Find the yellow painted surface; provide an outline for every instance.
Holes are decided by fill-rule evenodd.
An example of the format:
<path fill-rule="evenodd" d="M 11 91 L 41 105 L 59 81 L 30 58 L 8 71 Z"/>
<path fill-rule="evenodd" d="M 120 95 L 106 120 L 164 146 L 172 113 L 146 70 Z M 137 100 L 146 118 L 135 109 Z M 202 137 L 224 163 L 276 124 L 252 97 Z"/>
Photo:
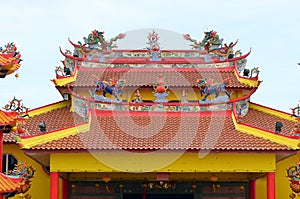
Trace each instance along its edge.
<path fill-rule="evenodd" d="M 256 110 L 270 114 L 286 120 L 296 122 L 296 119 L 293 117 L 291 117 L 291 114 L 286 113 L 279 111 L 266 107 L 251 103 L 250 104 L 250 108 Z"/>
<path fill-rule="evenodd" d="M 299 140 L 297 139 L 293 139 L 279 135 L 270 133 L 256 128 L 245 125 L 238 123 L 237 122 L 234 116 L 234 113 L 232 113 L 232 119 L 234 123 L 236 130 L 252 135 L 266 139 L 280 144 L 285 145 L 293 149 L 299 149 Z"/>
<path fill-rule="evenodd" d="M 44 172 L 42 166 L 32 159 L 26 155 L 21 151 L 17 145 L 13 144 L 4 144 L 3 149 L 3 153 L 13 154 L 17 159 L 20 163 L 20 161 L 25 162 L 29 165 L 32 165 L 33 169 L 35 169 L 35 173 L 34 178 L 33 178 L 31 183 L 31 187 L 28 192 L 32 197 L 32 199 L 40 199 L 38 198 L 49 199 L 50 197 L 50 179 L 49 175 Z M 18 199 L 17 195 L 11 199 Z"/>
<path fill-rule="evenodd" d="M 292 165 L 296 165 L 300 158 L 300 152 L 296 152 L 298 153 L 287 158 L 276 163 L 276 191 L 276 198 L 280 199 L 289 198 L 289 196 L 292 192 L 292 191 L 289 186 L 289 178 L 285 177 L 287 176 L 286 169 L 290 167 Z M 257 197 L 258 199 L 263 198 L 267 198 L 267 189 L 266 176 L 264 176 L 256 180 Z M 300 195 L 296 195 L 296 199 L 300 199 Z"/>
<path fill-rule="evenodd" d="M 267 197 L 267 190 L 266 177 L 264 176 L 262 177 L 257 179 L 256 182 L 256 198 L 259 199 L 266 199 Z M 280 189 L 280 188 L 277 184 L 276 190 Z M 281 198 L 276 197 L 279 199 L 281 199 Z M 282 198 L 283 199 L 288 197 L 286 197 Z"/>
<path fill-rule="evenodd" d="M 69 77 L 67 77 L 60 79 L 55 79 L 53 80 L 56 86 L 62 86 L 72 82 L 76 81 L 77 76 L 78 72 L 78 70 L 76 67 L 74 75 Z"/>
<path fill-rule="evenodd" d="M 277 163 L 276 182 L 276 198 L 280 199 L 283 198 L 290 198 L 288 197 L 292 192 L 289 186 L 289 178 L 285 177 L 287 176 L 286 169 L 290 167 L 292 165 L 296 165 L 300 159 L 300 152 L 296 153 L 298 154 L 292 156 Z M 300 198 L 300 196 L 295 197 L 298 199 Z"/>
<path fill-rule="evenodd" d="M 174 152 L 144 153 L 133 153 L 118 151 L 115 152 L 80 153 L 55 153 L 51 154 L 50 159 L 51 171 L 70 172 L 116 172 L 120 171 L 129 172 L 149 172 L 153 171 L 162 172 L 267 172 L 275 170 L 275 154 L 261 154 L 224 153 L 210 153 L 200 159 L 198 153 L 191 153 L 177 154 Z M 263 161 L 256 161 L 258 160 L 265 160 Z"/>
<path fill-rule="evenodd" d="M 240 82 L 244 84 L 246 84 L 253 87 L 257 87 L 259 85 L 259 81 L 257 80 L 252 80 L 247 78 L 241 77 L 237 74 L 237 73 L 235 69 L 235 74 L 237 78 L 239 81 Z"/>
<path fill-rule="evenodd" d="M 39 115 L 43 113 L 49 112 L 55 109 L 57 109 L 67 106 L 71 105 L 70 104 L 70 100 L 66 101 L 63 101 L 49 105 L 45 106 L 29 111 L 30 118 L 31 117 L 35 117 L 33 116 Z"/>
<path fill-rule="evenodd" d="M 74 135 L 81 132 L 85 132 L 89 130 L 89 128 L 90 124 L 88 122 L 87 124 L 77 125 L 77 126 L 61 130 L 45 134 L 29 138 L 23 138 L 16 136 L 19 144 L 21 144 L 22 148 L 29 148 L 36 145 L 48 142 L 53 140 L 57 140 L 67 136 Z"/>

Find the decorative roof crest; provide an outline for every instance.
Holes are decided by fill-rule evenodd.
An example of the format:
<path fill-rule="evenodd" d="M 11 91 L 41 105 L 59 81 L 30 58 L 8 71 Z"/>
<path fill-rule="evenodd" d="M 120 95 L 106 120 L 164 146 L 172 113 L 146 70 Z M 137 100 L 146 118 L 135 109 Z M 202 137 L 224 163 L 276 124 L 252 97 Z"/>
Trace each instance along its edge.
<path fill-rule="evenodd" d="M 88 48 L 91 49 L 97 49 L 110 52 L 109 51 L 113 48 L 116 48 L 117 46 L 114 42 L 118 40 L 119 39 L 123 39 L 125 36 L 125 34 L 121 33 L 116 36 L 117 37 L 112 38 L 108 41 L 105 40 L 104 35 L 104 31 L 99 31 L 95 29 L 87 36 L 89 37 L 83 37 L 84 43 L 83 45 L 79 40 L 78 43 L 82 46 L 88 45 Z"/>

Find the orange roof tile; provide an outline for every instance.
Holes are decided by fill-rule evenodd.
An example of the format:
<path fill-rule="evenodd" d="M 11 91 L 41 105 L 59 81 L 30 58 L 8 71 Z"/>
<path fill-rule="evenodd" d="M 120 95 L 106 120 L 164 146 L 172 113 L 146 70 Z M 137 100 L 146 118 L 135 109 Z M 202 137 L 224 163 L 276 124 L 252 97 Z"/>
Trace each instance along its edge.
<path fill-rule="evenodd" d="M 224 116 L 220 116 L 200 115 L 200 113 L 194 113 L 170 114 L 164 115 L 164 113 L 154 115 L 146 113 L 138 113 L 129 116 L 125 114 L 103 114 L 97 117 L 92 117 L 90 131 L 66 137 L 35 146 L 30 148 L 34 150 L 92 150 L 103 149 L 148 150 L 169 149 L 200 150 L 198 149 L 217 150 L 291 150 L 289 147 L 247 134 L 236 131 L 229 113 Z"/>
<path fill-rule="evenodd" d="M 76 80 L 76 82 L 70 83 L 71 86 L 78 87 L 93 87 L 97 85 L 94 82 L 95 76 L 101 80 L 105 80 L 107 81 L 111 78 L 124 79 L 127 86 L 150 86 L 154 85 L 157 81 L 158 76 L 161 74 L 166 80 L 167 85 L 173 87 L 186 87 L 197 86 L 197 80 L 203 78 L 210 79 L 214 79 L 215 82 L 221 82 L 226 79 L 230 78 L 230 84 L 226 87 L 239 88 L 250 88 L 250 86 L 239 82 L 233 70 L 217 69 L 206 69 L 184 68 L 90 68 L 80 67 Z"/>
<path fill-rule="evenodd" d="M 239 119 L 240 122 L 259 128 L 275 133 L 275 123 L 278 122 L 282 122 L 283 126 L 281 130 L 280 134 L 283 135 L 289 136 L 290 133 L 293 128 L 294 128 L 295 122 L 283 119 L 274 115 L 270 114 L 257 110 L 252 109 L 250 108 L 245 116 Z"/>
<path fill-rule="evenodd" d="M 22 178 L 12 178 L 7 176 L 2 173 L 0 173 L 0 193 L 7 193 L 12 192 L 18 190 L 23 184 L 24 186 L 24 182 Z"/>
<path fill-rule="evenodd" d="M 12 56 L 14 55 L 12 53 L 8 54 L 2 54 L 1 52 L 0 57 L 0 65 L 7 65 L 7 64 L 15 62 L 16 58 Z"/>
<path fill-rule="evenodd" d="M 56 130 L 67 127 L 73 126 L 79 123 L 83 123 L 83 119 L 75 113 L 74 112 L 70 112 L 70 105 L 65 107 L 53 110 L 49 112 L 38 115 L 25 120 L 26 122 L 26 127 L 28 131 L 31 135 L 41 134 L 38 124 L 43 120 L 46 124 L 46 128 L 47 132 L 55 131 Z M 15 142 L 15 140 L 14 135 L 18 135 L 17 134 L 16 132 L 12 132 L 8 134 L 4 134 L 3 141 L 7 143 L 14 142 Z"/>
<path fill-rule="evenodd" d="M 1 110 L 0 111 L 0 125 L 5 125 L 9 124 L 14 121 L 16 117 L 16 113 L 12 112 L 12 113 L 5 112 Z"/>

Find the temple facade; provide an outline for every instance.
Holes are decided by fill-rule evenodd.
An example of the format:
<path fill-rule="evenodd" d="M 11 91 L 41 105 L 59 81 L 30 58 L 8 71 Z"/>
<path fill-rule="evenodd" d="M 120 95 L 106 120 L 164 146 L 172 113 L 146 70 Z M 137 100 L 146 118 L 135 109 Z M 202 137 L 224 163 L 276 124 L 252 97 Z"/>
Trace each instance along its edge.
<path fill-rule="evenodd" d="M 119 39 L 126 39 L 126 35 L 121 33 L 109 40 L 105 39 L 104 32 L 95 30 L 76 43 L 68 39 L 74 50 L 60 50 L 64 58 L 62 65 L 55 68 L 55 77 L 52 81 L 64 100 L 22 112 L 22 128 L 11 129 L 10 133 L 4 134 L 3 161 L 6 157 L 6 170 L 13 163 L 24 161 L 35 170 L 35 176 L 31 180 L 31 187 L 28 191 L 27 198 L 72 199 L 180 199 L 254 199 L 297 198 L 300 191 L 298 163 L 299 157 L 299 106 L 295 107 L 292 114 L 287 113 L 252 102 L 251 97 L 257 90 L 260 84 L 258 67 L 248 68 L 247 60 L 252 50 L 245 54 L 236 49 L 237 41 L 226 45 L 216 31 L 204 32 L 203 39 L 198 41 L 185 33 L 182 38 L 190 42 L 192 50 L 164 50 L 159 42 L 159 33 L 154 31 L 145 36 L 145 49 L 119 49 L 116 44 Z M 15 194 L 12 198 L 25 198 L 25 195 Z"/>

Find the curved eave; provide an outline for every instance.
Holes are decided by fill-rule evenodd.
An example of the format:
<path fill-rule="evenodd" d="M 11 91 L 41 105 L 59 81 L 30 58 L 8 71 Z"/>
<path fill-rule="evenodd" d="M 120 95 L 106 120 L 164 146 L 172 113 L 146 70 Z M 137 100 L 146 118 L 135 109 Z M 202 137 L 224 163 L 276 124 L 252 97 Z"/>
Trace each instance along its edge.
<path fill-rule="evenodd" d="M 72 45 L 76 48 L 80 48 L 83 47 L 78 44 L 73 43 L 69 37 L 68 40 L 71 44 Z M 85 45 L 82 46 L 85 47 Z"/>
<path fill-rule="evenodd" d="M 236 69 L 235 67 L 234 72 L 239 82 L 250 86 L 253 87 L 258 87 L 262 81 L 258 80 L 258 76 L 256 77 L 251 78 L 247 78 L 240 76 L 240 75 L 237 70 L 237 67 Z"/>
<path fill-rule="evenodd" d="M 235 128 L 239 131 L 245 133 L 271 141 L 288 147 L 295 150 L 300 149 L 299 144 L 300 144 L 299 139 L 299 137 L 293 136 L 287 136 L 275 133 L 265 129 L 253 126 L 252 125 L 241 122 L 239 120 L 237 116 L 233 110 L 232 114 L 232 118 Z M 250 104 L 250 108 L 255 109 L 262 111 L 266 113 L 272 114 L 284 119 L 289 120 L 295 120 L 292 118 L 290 118 L 290 114 L 280 111 L 266 107 L 251 103 Z"/>
<path fill-rule="evenodd" d="M 232 49 L 235 45 L 236 47 L 237 42 L 238 44 L 239 39 L 235 40 L 237 41 L 231 46 Z"/>
<path fill-rule="evenodd" d="M 64 57 L 76 60 L 79 60 L 75 58 L 79 58 L 77 57 L 73 57 L 75 56 L 68 55 L 62 51 L 61 47 L 59 45 L 59 50 L 60 52 Z M 82 60 L 81 59 L 81 61 L 82 61 Z"/>
<path fill-rule="evenodd" d="M 34 146 L 56 140 L 73 135 L 75 135 L 81 132 L 85 132 L 89 130 L 90 126 L 89 122 L 75 126 L 71 127 L 67 127 L 51 132 L 46 133 L 44 134 L 40 134 L 32 136 L 26 136 L 22 137 L 18 136 L 15 136 L 15 138 L 17 142 L 21 147 L 23 149 L 28 149 Z"/>
<path fill-rule="evenodd" d="M 250 108 L 256 110 L 266 113 L 273 115 L 278 117 L 289 121 L 296 122 L 297 120 L 293 117 L 291 117 L 291 114 L 275 109 L 271 108 L 261 105 L 255 103 L 251 103 L 250 106 Z"/>
<path fill-rule="evenodd" d="M 78 69 L 79 68 L 75 67 L 74 75 L 73 75 L 66 77 L 60 77 L 56 79 L 51 80 L 55 85 L 56 86 L 63 86 L 72 82 L 75 82 L 78 74 Z"/>
<path fill-rule="evenodd" d="M 151 61 L 147 58 L 141 61 L 137 61 L 137 59 L 135 58 L 122 58 L 122 61 L 118 58 L 110 58 L 112 59 L 108 59 L 104 62 L 101 62 L 93 60 L 89 61 L 90 62 L 96 63 L 111 64 L 158 64 L 176 64 L 177 62 L 176 58 L 164 58 L 163 57 L 161 61 Z M 242 59 L 243 59 L 249 56 L 251 52 L 251 48 L 250 51 L 244 55 L 237 57 L 229 59 L 222 60 L 215 60 L 210 62 L 198 61 L 197 62 L 197 58 L 181 58 L 185 61 L 179 63 L 182 64 L 192 64 L 190 63 L 197 64 L 213 64 L 229 62 L 236 61 Z M 87 61 L 85 57 L 75 57 L 71 55 L 68 55 L 62 51 L 61 47 L 59 47 L 61 54 L 67 58 L 73 59 L 79 61 Z M 133 52 L 133 50 L 112 50 L 112 52 L 119 52 L 126 51 Z M 135 50 L 135 52 L 148 52 L 148 50 Z M 172 50 L 163 50 L 166 52 L 172 52 Z M 73 43 L 75 45 L 79 48 L 81 48 L 82 47 L 78 45 Z M 171 61 L 174 60 L 174 62 Z M 126 60 L 128 61 L 123 61 Z"/>
<path fill-rule="evenodd" d="M 15 122 L 15 120 L 17 117 L 16 112 L 7 112 L 0 110 L 0 126 L 10 125 Z"/>
<path fill-rule="evenodd" d="M 0 193 L 10 193 L 15 191 L 19 189 L 24 185 L 24 181 L 23 178 L 14 178 L 7 176 L 2 173 L 0 173 Z"/>
<path fill-rule="evenodd" d="M 29 110 L 28 115 L 29 113 L 30 117 L 32 117 L 45 113 L 49 112 L 53 110 L 68 106 L 72 105 L 71 104 L 71 102 L 67 100 L 63 100 L 65 101 L 61 101 L 54 103 L 49 104 L 44 106 Z"/>

